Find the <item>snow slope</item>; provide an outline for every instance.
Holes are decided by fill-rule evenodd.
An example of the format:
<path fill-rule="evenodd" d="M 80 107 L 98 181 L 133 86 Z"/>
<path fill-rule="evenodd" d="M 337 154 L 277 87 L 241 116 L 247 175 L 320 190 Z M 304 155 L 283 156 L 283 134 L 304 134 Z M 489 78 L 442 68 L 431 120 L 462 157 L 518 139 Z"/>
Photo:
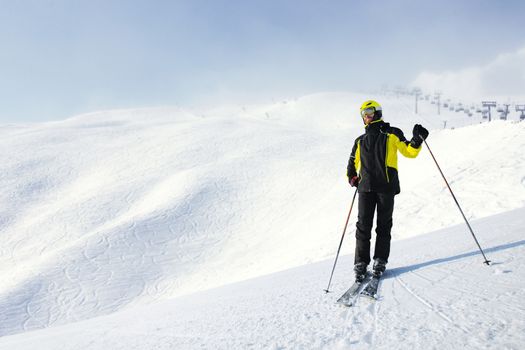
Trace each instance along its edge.
<path fill-rule="evenodd" d="M 39 349 L 220 349 L 513 349 L 522 349 L 525 344 L 525 288 L 523 222 L 525 208 L 474 221 L 473 226 L 493 264 L 487 268 L 464 224 L 394 243 L 391 265 L 380 288 L 379 302 L 360 299 L 355 307 L 347 308 L 334 303 L 348 286 L 351 275 L 352 256 L 344 256 L 339 263 L 331 294 L 323 293 L 333 260 L 315 263 L 223 287 L 117 313 L 112 315 L 44 330 L 0 338 L 0 349 L 34 349 L 37 343 Z"/>
<path fill-rule="evenodd" d="M 168 108 L 98 112 L 59 122 L 28 125 L 5 125 L 0 128 L 0 192 L 0 272 L 3 278 L 0 290 L 0 336 L 59 325 L 108 314 L 123 309 L 196 292 L 334 257 L 352 194 L 345 177 L 347 159 L 354 140 L 363 130 L 357 111 L 362 100 L 375 97 L 346 93 L 316 94 L 270 105 L 220 108 L 190 111 Z M 413 115 L 411 97 L 375 96 L 384 106 L 386 120 L 404 129 L 409 138 L 412 124 L 419 122 L 432 129 L 429 143 L 441 164 L 469 218 L 475 219 L 523 207 L 525 203 L 524 123 L 500 121 L 441 131 L 443 116 L 461 125 L 473 122 L 468 117 L 449 114 L 436 118 L 432 106 L 421 104 L 421 115 Z M 393 235 L 395 239 L 407 238 L 463 222 L 425 149 L 416 160 L 400 159 L 402 194 L 397 197 Z M 348 238 L 342 254 L 353 251 L 353 242 Z M 355 213 L 349 227 L 355 225 Z"/>

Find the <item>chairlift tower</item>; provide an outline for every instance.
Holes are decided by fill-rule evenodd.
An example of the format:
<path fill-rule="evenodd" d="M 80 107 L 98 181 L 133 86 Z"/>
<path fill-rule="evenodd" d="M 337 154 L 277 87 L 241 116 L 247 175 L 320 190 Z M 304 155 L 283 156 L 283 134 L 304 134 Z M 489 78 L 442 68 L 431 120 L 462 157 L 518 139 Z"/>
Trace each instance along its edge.
<path fill-rule="evenodd" d="M 437 101 L 438 115 L 440 115 L 440 105 L 441 105 L 440 101 L 440 97 L 442 93 L 440 92 L 436 92 L 435 94 L 435 98 Z"/>
<path fill-rule="evenodd" d="M 488 109 L 488 120 L 490 123 L 491 119 L 491 107 L 496 107 L 497 105 L 498 104 L 494 101 L 482 101 L 482 103 L 483 107 L 487 107 Z"/>
<path fill-rule="evenodd" d="M 415 114 L 418 114 L 418 104 L 419 96 L 422 94 L 421 89 L 417 88 L 416 87 L 413 91 L 413 93 L 415 96 Z"/>
<path fill-rule="evenodd" d="M 500 119 L 505 120 L 507 120 L 507 117 L 509 113 L 509 108 L 510 104 L 503 104 L 504 108 L 501 108 L 500 113 Z"/>
<path fill-rule="evenodd" d="M 525 105 L 516 105 L 515 108 L 516 112 L 520 112 L 521 113 L 520 117 L 520 121 L 521 121 L 525 120 Z"/>

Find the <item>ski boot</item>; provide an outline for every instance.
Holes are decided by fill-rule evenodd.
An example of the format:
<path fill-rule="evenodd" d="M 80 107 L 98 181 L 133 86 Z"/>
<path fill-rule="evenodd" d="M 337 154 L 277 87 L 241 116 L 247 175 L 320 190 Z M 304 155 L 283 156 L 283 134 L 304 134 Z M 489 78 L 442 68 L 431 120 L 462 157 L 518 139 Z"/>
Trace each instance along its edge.
<path fill-rule="evenodd" d="M 367 264 L 363 262 L 359 262 L 354 265 L 355 279 L 356 282 L 361 282 L 365 279 L 367 270 Z"/>
<path fill-rule="evenodd" d="M 386 268 L 387 261 L 383 259 L 379 258 L 378 258 L 374 260 L 373 269 L 373 276 L 376 277 L 380 277 L 384 272 Z"/>

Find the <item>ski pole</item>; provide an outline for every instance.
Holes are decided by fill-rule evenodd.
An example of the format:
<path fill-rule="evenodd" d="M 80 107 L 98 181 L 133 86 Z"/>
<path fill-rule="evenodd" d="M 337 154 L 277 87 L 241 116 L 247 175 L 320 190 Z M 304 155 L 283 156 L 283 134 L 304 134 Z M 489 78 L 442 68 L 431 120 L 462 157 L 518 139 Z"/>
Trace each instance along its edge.
<path fill-rule="evenodd" d="M 342 245 L 350 217 L 354 203 L 357 193 L 357 187 L 354 193 L 349 212 L 346 221 L 343 231 L 340 243 L 338 249 L 333 267 L 328 285 L 327 289 L 323 290 L 327 293 L 331 292 L 329 290 L 329 289 L 338 259 L 338 258 Z"/>
<path fill-rule="evenodd" d="M 488 265 L 491 263 L 490 262 L 485 255 L 469 223 L 452 190 L 445 176 L 440 167 L 429 146 L 428 145 L 427 141 L 420 135 L 421 138 L 425 144 L 431 155 L 448 188 L 454 200 L 470 231 L 484 259 L 484 264 Z"/>

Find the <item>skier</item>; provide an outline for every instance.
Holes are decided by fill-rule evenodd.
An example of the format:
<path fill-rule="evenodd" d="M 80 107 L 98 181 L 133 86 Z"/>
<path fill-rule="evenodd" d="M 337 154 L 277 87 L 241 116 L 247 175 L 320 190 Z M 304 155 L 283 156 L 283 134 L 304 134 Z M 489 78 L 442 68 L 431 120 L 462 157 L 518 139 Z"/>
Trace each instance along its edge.
<path fill-rule="evenodd" d="M 356 226 L 356 243 L 354 267 L 356 281 L 362 281 L 366 275 L 367 267 L 370 262 L 370 244 L 374 213 L 377 207 L 376 241 L 374 254 L 373 275 L 378 278 L 385 270 L 390 252 L 391 231 L 394 202 L 394 196 L 400 192 L 397 165 L 397 150 L 406 157 L 415 158 L 421 149 L 421 143 L 428 137 L 429 131 L 417 123 L 413 129 L 413 135 L 411 142 L 407 140 L 400 129 L 391 126 L 382 120 L 382 108 L 376 101 L 368 100 L 363 103 L 360 109 L 366 132 L 355 140 L 347 168 L 347 174 L 350 185 L 357 188 L 359 194 L 358 207 L 358 220 Z"/>

